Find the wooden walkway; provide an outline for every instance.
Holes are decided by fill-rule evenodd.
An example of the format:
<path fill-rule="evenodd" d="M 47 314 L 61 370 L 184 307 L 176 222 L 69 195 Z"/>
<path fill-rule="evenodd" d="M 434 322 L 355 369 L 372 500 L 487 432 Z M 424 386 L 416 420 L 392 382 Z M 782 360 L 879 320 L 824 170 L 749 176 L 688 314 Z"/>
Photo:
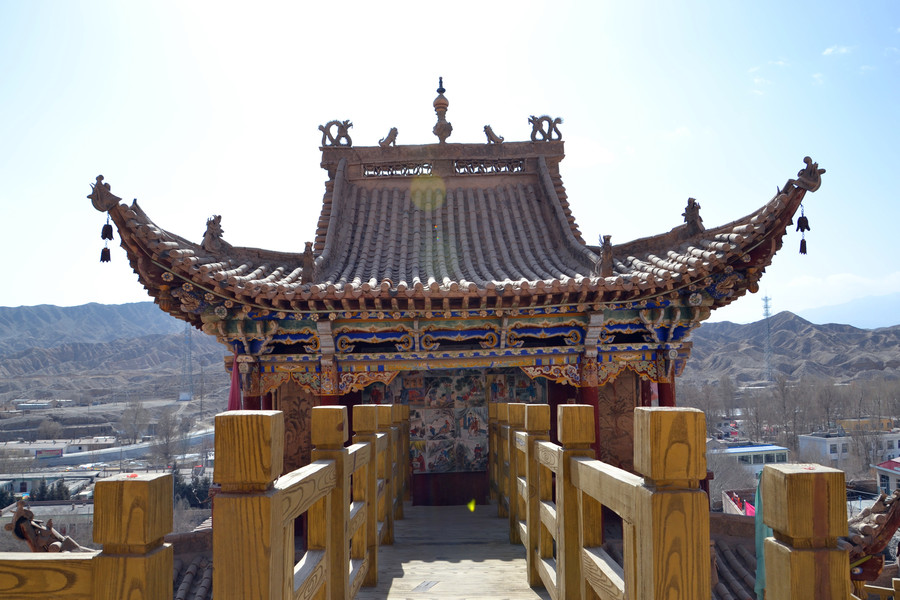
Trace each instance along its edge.
<path fill-rule="evenodd" d="M 379 547 L 378 586 L 369 588 L 361 588 L 356 598 L 363 600 L 399 599 L 518 600 L 550 599 L 549 594 L 542 588 L 533 589 L 528 586 L 526 578 L 525 552 L 523 546 L 509 544 L 508 521 L 497 517 L 497 505 L 476 506 L 473 513 L 465 506 L 411 506 L 407 504 L 404 510 L 404 518 L 395 522 L 395 544 Z"/>

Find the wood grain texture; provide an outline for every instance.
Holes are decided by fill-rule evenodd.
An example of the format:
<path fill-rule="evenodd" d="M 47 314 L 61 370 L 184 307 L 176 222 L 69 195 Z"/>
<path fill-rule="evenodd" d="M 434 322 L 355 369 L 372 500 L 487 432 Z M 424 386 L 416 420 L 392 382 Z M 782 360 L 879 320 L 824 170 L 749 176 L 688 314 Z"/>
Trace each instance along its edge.
<path fill-rule="evenodd" d="M 635 490 L 645 484 L 643 478 L 597 460 L 579 457 L 573 459 L 572 481 L 575 486 L 580 490 L 615 512 L 625 520 L 630 522 L 634 521 L 634 496 Z"/>
<path fill-rule="evenodd" d="M 846 600 L 850 595 L 849 564 L 848 552 L 834 548 L 806 549 L 801 550 L 791 547 L 772 538 L 767 538 L 764 543 L 766 578 L 766 600 Z"/>
<path fill-rule="evenodd" d="M 216 466 L 214 472 L 214 481 L 222 486 L 223 491 L 240 490 L 263 490 L 268 488 L 283 471 L 284 445 L 284 427 L 283 414 L 279 411 L 234 411 L 218 414 L 215 419 L 215 440 Z"/>
<path fill-rule="evenodd" d="M 292 596 L 294 600 L 312 600 L 324 586 L 326 575 L 325 553 L 321 551 L 307 550 L 294 568 L 294 592 Z"/>
<path fill-rule="evenodd" d="M 121 474 L 97 482 L 94 491 L 95 510 L 93 528 L 93 540 L 99 544 L 130 547 L 128 553 L 142 553 L 161 543 L 164 536 L 171 532 L 173 524 L 173 483 L 171 474 Z"/>
<path fill-rule="evenodd" d="M 0 553 L 0 598 L 11 600 L 46 600 L 50 598 L 65 598 L 69 600 L 92 600 L 93 560 L 99 553 L 70 554 L 66 555 L 16 552 L 14 553 Z"/>
<path fill-rule="evenodd" d="M 281 523 L 287 524 L 308 510 L 317 501 L 328 493 L 334 487 L 336 474 L 334 463 L 329 461 L 317 461 L 281 477 L 275 483 L 275 488 L 281 495 Z"/>
<path fill-rule="evenodd" d="M 678 600 L 702 600 L 710 598 L 709 513 L 708 496 L 701 490 L 684 490 L 656 491 L 643 487 L 635 491 L 635 523 L 636 545 L 635 551 L 636 593 L 638 598 Z"/>
<path fill-rule="evenodd" d="M 109 555 L 104 552 L 94 559 L 93 598 L 97 600 L 171 600 L 173 596 L 172 578 L 174 558 L 173 550 L 171 544 L 164 544 L 147 554 L 139 555 Z"/>
<path fill-rule="evenodd" d="M 213 519 L 216 525 L 213 529 L 213 553 L 215 564 L 226 568 L 213 568 L 213 584 L 217 600 L 252 598 L 263 600 L 274 600 L 283 597 L 292 580 L 290 574 L 293 569 L 293 549 L 289 545 L 282 519 L 283 511 L 278 500 L 278 492 L 271 490 L 260 493 L 220 493 L 216 496 L 213 512 Z"/>
<path fill-rule="evenodd" d="M 625 600 L 624 569 L 617 563 L 600 547 L 583 548 L 582 555 L 582 567 L 585 580 L 599 596 L 605 600 Z"/>
<path fill-rule="evenodd" d="M 653 408 L 639 407 L 634 410 L 634 463 L 635 471 L 656 481 L 671 480 L 691 480 L 698 481 L 704 479 L 707 471 L 705 452 L 706 430 L 705 416 L 703 412 L 693 408 Z"/>
<path fill-rule="evenodd" d="M 561 445 L 567 447 L 582 447 L 591 445 L 595 442 L 594 409 L 591 405 L 566 404 L 557 406 L 557 417 L 558 425 L 557 434 Z"/>
<path fill-rule="evenodd" d="M 845 476 L 843 471 L 817 465 L 805 464 L 785 464 L 781 465 L 766 465 L 762 474 L 762 488 L 765 523 L 780 533 L 794 539 L 793 546 L 800 547 L 834 546 L 833 539 L 848 534 L 845 489 Z"/>

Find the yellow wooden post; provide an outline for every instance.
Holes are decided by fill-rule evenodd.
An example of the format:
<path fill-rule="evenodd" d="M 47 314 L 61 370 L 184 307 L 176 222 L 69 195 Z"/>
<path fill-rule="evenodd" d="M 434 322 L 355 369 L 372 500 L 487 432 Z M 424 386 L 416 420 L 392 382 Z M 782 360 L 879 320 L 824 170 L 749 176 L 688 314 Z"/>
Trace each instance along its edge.
<path fill-rule="evenodd" d="M 633 576 L 637 598 L 676 600 L 703 600 L 710 598 L 709 512 L 708 498 L 698 485 L 706 475 L 705 438 L 706 433 L 705 416 L 700 410 L 687 408 L 636 408 L 634 418 L 634 469 L 644 477 L 645 484 L 635 492 L 635 558 Z"/>
<path fill-rule="evenodd" d="M 509 471 L 507 452 L 508 448 L 509 425 L 508 422 L 508 403 L 497 403 L 497 485 L 498 507 L 498 517 L 502 518 L 508 516 L 508 510 L 507 483 Z"/>
<path fill-rule="evenodd" d="M 280 599 L 291 589 L 293 560 L 293 527 L 281 521 L 281 507 L 272 485 L 282 471 L 284 435 L 283 413 L 276 411 L 233 411 L 218 414 L 215 419 L 216 466 L 214 472 L 214 481 L 221 486 L 221 492 L 216 495 L 213 508 L 214 527 L 213 532 L 213 583 L 217 598 L 232 599 L 257 598 L 263 600 Z"/>
<path fill-rule="evenodd" d="M 394 477 L 395 444 L 396 438 L 392 424 L 392 405 L 377 405 L 379 432 L 387 436 L 387 449 L 384 454 L 382 463 L 379 469 L 379 475 L 383 479 L 384 489 L 380 513 L 383 521 L 384 534 L 382 540 L 383 545 L 392 545 L 394 541 L 394 510 L 393 503 L 396 496 L 395 490 L 396 484 Z"/>
<path fill-rule="evenodd" d="M 524 430 L 525 422 L 525 413 L 526 403 L 509 403 L 508 408 L 509 435 L 506 453 L 509 465 L 506 493 L 509 499 L 508 514 L 510 543 L 516 544 L 521 542 L 518 524 L 519 518 L 525 516 L 518 491 L 518 479 L 520 475 L 524 476 L 524 472 L 520 473 L 520 459 L 516 444 L 516 433 Z"/>
<path fill-rule="evenodd" d="M 403 451 L 404 445 L 403 440 L 405 432 L 403 424 L 403 405 L 399 404 L 391 404 L 392 410 L 391 409 L 392 422 L 396 437 L 395 456 L 396 471 L 395 476 L 396 480 L 394 500 L 395 504 L 394 520 L 403 519 L 404 515 L 403 497 L 403 490 L 405 483 L 405 466 L 409 463 L 408 458 L 404 461 Z"/>
<path fill-rule="evenodd" d="M 497 481 L 497 403 L 493 402 L 488 404 L 488 461 L 489 483 L 489 497 L 492 501 L 497 499 L 497 490 L 496 492 Z"/>
<path fill-rule="evenodd" d="M 324 498 L 309 509 L 309 549 L 325 550 L 327 559 L 327 596 L 332 599 L 348 599 L 350 592 L 349 516 L 350 508 L 350 475 L 347 468 L 348 449 L 343 446 L 349 439 L 347 408 L 343 406 L 321 406 L 312 408 L 311 431 L 311 440 L 314 447 L 311 454 L 312 460 L 335 460 L 335 488 Z"/>
<path fill-rule="evenodd" d="M 848 532 L 844 472 L 817 465 L 784 464 L 780 465 L 766 465 L 762 474 L 764 522 L 773 529 L 774 537 L 766 538 L 765 543 L 766 600 L 846 600 L 850 592 L 848 551 L 837 548 L 838 536 L 846 536 Z"/>
<path fill-rule="evenodd" d="M 103 551 L 92 560 L 93 598 L 100 600 L 116 600 L 127 598 L 136 600 L 171 599 L 173 595 L 172 579 L 173 567 L 173 551 L 171 545 L 163 543 L 163 537 L 173 529 L 173 483 L 171 474 L 123 475 L 96 482 L 94 493 L 94 515 L 93 536 L 95 543 L 103 544 Z"/>
<path fill-rule="evenodd" d="M 377 584 L 378 578 L 377 502 L 377 458 L 376 451 L 378 426 L 377 421 L 377 407 L 373 405 L 355 405 L 353 409 L 353 421 L 355 430 L 354 443 L 369 443 L 371 451 L 369 463 L 363 473 L 358 472 L 357 481 L 353 488 L 353 501 L 364 501 L 366 515 L 365 536 L 358 535 L 353 538 L 353 546 L 350 551 L 353 559 L 365 558 L 368 553 L 368 569 L 362 585 L 373 586 Z"/>
<path fill-rule="evenodd" d="M 556 543 L 557 563 L 557 585 L 559 598 L 576 598 L 580 594 L 581 584 L 581 553 L 578 516 L 579 512 L 579 491 L 572 482 L 572 467 L 569 459 L 576 456 L 594 458 L 592 446 L 595 440 L 594 417 L 594 408 L 589 405 L 558 405 L 557 413 L 558 425 L 557 433 L 561 445 L 560 456 L 556 481 L 556 505 L 557 527 Z"/>
<path fill-rule="evenodd" d="M 540 532 L 540 503 L 543 498 L 549 498 L 551 491 L 551 481 L 549 477 L 540 478 L 539 473 L 540 466 L 536 445 L 538 441 L 549 441 L 550 419 L 550 406 L 545 404 L 535 404 L 526 406 L 525 419 L 525 429 L 527 436 L 527 447 L 525 465 L 525 475 L 527 483 L 527 505 L 525 515 L 527 537 L 525 541 L 528 582 L 530 586 L 542 585 L 538 569 Z"/>

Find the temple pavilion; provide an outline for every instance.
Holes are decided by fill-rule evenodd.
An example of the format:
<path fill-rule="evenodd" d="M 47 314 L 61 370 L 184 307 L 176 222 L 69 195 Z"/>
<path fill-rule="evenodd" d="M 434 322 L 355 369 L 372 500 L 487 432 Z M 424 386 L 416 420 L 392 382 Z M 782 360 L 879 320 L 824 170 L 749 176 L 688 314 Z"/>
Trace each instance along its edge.
<path fill-rule="evenodd" d="M 691 351 L 690 333 L 715 310 L 757 289 L 806 193 L 818 190 L 823 169 L 806 157 L 802 170 L 756 211 L 721 227 L 705 228 L 697 201 L 688 199 L 683 223 L 659 235 L 615 245 L 607 235 L 599 246 L 585 242 L 570 209 L 559 166 L 565 155 L 557 118 L 530 117 L 530 141 L 508 142 L 485 126 L 486 143 L 449 143 L 448 103 L 442 85 L 434 102 L 437 144 L 396 146 L 396 128 L 374 146 L 353 146 L 349 121 L 333 121 L 322 127 L 321 165 L 328 175 L 317 228 L 302 252 L 284 252 L 233 246 L 223 239 L 222 216 L 212 216 L 199 244 L 157 226 L 137 203 L 123 204 L 99 175 L 90 197 L 95 208 L 110 215 L 135 274 L 162 310 L 197 327 L 227 346 L 226 367 L 240 370 L 244 407 L 285 411 L 285 472 L 309 462 L 311 408 L 320 404 L 401 403 L 409 405 L 413 503 L 454 502 L 487 496 L 487 405 L 492 402 L 586 403 L 594 406 L 598 458 L 628 470 L 632 461 L 632 413 L 635 406 L 675 406 L 675 381 Z"/>

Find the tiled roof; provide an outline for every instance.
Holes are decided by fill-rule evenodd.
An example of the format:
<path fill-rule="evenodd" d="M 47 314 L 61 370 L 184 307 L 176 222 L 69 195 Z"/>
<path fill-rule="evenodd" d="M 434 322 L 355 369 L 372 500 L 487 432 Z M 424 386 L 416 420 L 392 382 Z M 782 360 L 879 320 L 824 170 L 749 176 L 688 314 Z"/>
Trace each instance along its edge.
<path fill-rule="evenodd" d="M 323 165 L 330 174 L 315 239 L 307 255 L 234 247 L 214 235 L 199 245 L 156 226 L 137 204 L 121 205 L 102 183 L 95 186 L 95 208 L 111 212 L 133 267 L 151 294 L 159 298 L 164 272 L 176 275 L 175 286 L 187 282 L 218 297 L 264 309 L 297 310 L 330 308 L 332 303 L 360 305 L 375 298 L 388 302 L 409 298 L 455 303 L 462 298 L 524 297 L 530 305 L 559 302 L 561 293 L 583 302 L 626 302 L 707 288 L 717 306 L 727 304 L 755 286 L 764 269 L 771 261 L 805 193 L 819 187 L 818 173 L 810 176 L 811 161 L 798 180 L 789 179 L 783 190 L 752 214 L 720 227 L 690 233 L 686 224 L 660 235 L 613 246 L 611 266 L 604 274 L 600 263 L 601 247 L 585 244 L 570 212 L 557 167 L 562 155 L 562 142 L 505 144 L 500 159 L 491 145 L 439 145 L 399 148 L 329 148 L 324 152 Z M 411 156 L 434 171 L 427 177 L 400 176 L 395 167 L 373 167 L 370 162 L 400 149 L 407 169 Z M 484 172 L 470 173 L 473 163 Z M 451 157 L 476 155 L 464 161 Z M 491 149 L 489 159 L 477 157 Z M 730 276 L 736 268 L 742 276 Z M 386 172 L 390 176 L 368 176 Z"/>

